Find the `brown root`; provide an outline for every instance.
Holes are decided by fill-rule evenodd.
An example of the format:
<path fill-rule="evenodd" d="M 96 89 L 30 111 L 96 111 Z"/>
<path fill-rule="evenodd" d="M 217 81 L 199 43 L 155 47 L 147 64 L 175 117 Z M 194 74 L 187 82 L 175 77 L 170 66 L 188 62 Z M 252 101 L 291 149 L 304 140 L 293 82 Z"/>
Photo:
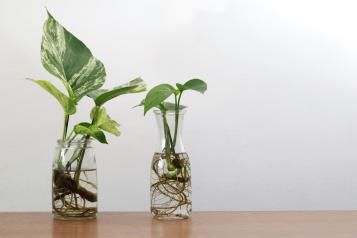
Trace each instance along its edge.
<path fill-rule="evenodd" d="M 192 203 L 191 200 L 191 185 L 190 166 L 187 155 L 183 153 L 172 155 L 155 156 L 152 165 L 151 201 L 151 212 L 157 217 L 177 216 L 178 217 L 188 217 L 191 210 Z M 162 167 L 162 164 L 169 164 L 171 162 L 176 168 L 176 172 L 174 175 L 170 174 L 174 171 L 164 172 L 166 168 Z M 162 162 L 171 158 L 171 161 L 163 163 Z"/>
<path fill-rule="evenodd" d="M 53 173 L 53 182 L 56 187 L 56 188 L 60 189 L 62 188 L 66 190 L 69 190 L 71 193 L 75 193 L 79 195 L 84 199 L 90 202 L 96 202 L 97 200 L 97 194 L 90 191 L 89 191 L 83 187 L 79 186 L 77 187 L 76 183 L 72 177 L 68 174 L 61 170 L 54 170 Z M 56 197 L 53 199 L 55 200 L 61 199 L 60 198 L 56 199 Z M 56 196 L 61 196 L 62 195 L 58 195 Z M 68 191 L 66 192 L 68 195 Z"/>

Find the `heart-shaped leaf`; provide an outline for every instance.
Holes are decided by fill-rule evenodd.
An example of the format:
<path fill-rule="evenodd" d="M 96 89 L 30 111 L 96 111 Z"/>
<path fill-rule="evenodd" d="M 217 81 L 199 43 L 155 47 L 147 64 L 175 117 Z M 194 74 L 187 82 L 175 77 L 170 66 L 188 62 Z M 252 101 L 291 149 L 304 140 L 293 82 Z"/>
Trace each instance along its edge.
<path fill-rule="evenodd" d="M 70 115 L 75 114 L 76 110 L 76 101 L 69 97 L 63 93 L 58 89 L 50 82 L 45 80 L 41 80 L 27 79 L 37 84 L 44 89 L 49 93 L 54 96 L 61 105 L 65 113 L 65 114 Z"/>
<path fill-rule="evenodd" d="M 48 11 L 48 18 L 45 23 L 43 29 L 43 33 L 41 47 L 41 60 L 43 65 L 47 70 L 50 73 L 63 80 L 67 81 L 69 84 L 78 101 L 86 94 L 101 87 L 104 83 L 106 75 L 104 65 L 99 60 L 95 58 L 85 44 L 73 35 L 55 20 Z"/>
<path fill-rule="evenodd" d="M 146 90 L 146 85 L 144 81 L 140 78 L 137 78 L 125 84 L 119 86 L 112 89 L 101 89 L 93 91 L 88 94 L 89 97 L 93 98 L 97 106 L 101 106 L 102 105 L 106 102 L 114 98 L 124 94 L 137 93 L 142 92 Z"/>
<path fill-rule="evenodd" d="M 93 108 L 91 112 L 91 118 L 94 123 L 94 125 L 103 130 L 110 133 L 115 135 L 117 136 L 121 135 L 120 134 L 119 128 L 118 130 L 119 125 L 116 121 L 112 120 L 107 113 L 105 108 L 96 106 L 96 107 Z"/>
<path fill-rule="evenodd" d="M 86 122 L 82 122 L 74 126 L 74 131 L 76 134 L 87 135 L 91 136 L 92 137 L 100 142 L 104 144 L 108 144 L 105 134 L 96 126 Z"/>
<path fill-rule="evenodd" d="M 144 115 L 145 115 L 147 111 L 148 111 L 154 107 L 158 106 L 160 104 L 169 97 L 176 92 L 175 88 L 168 84 L 160 84 L 151 89 L 147 94 L 144 103 Z"/>
<path fill-rule="evenodd" d="M 120 136 L 120 132 L 118 128 L 119 126 L 119 124 L 114 120 L 112 120 L 108 115 L 108 118 L 105 123 L 104 123 L 100 125 L 100 129 L 101 129 L 116 136 Z"/>
<path fill-rule="evenodd" d="M 207 89 L 207 84 L 203 81 L 199 79 L 194 79 L 187 81 L 184 85 L 178 84 L 176 84 L 180 91 L 188 90 L 192 90 L 197 91 L 203 94 Z"/>

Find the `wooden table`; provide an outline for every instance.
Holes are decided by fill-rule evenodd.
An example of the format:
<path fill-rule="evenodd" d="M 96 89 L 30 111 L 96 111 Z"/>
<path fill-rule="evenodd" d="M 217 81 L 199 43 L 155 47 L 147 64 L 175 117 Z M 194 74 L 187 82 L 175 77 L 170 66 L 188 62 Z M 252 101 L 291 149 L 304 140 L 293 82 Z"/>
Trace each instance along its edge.
<path fill-rule="evenodd" d="M 132 238 L 140 237 L 165 238 L 187 237 L 204 238 L 228 238 L 232 237 L 237 238 L 317 238 L 357 238 L 357 211 L 350 212 L 212 212 L 194 213 L 191 219 L 176 221 L 160 221 L 152 219 L 148 213 L 99 213 L 97 220 L 79 221 L 54 221 L 50 213 L 0 213 L 0 238 L 22 238 L 20 237 L 33 238 L 51 237 L 64 238 L 89 237 Z"/>

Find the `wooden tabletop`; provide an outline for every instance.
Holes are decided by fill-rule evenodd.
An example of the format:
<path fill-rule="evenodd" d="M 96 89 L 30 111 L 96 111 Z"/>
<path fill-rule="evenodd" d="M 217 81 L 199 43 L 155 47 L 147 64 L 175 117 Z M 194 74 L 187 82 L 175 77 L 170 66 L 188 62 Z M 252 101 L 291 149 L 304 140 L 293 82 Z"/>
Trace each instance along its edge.
<path fill-rule="evenodd" d="M 349 212 L 212 212 L 194 213 L 192 218 L 186 220 L 172 221 L 160 221 L 152 219 L 148 213 L 99 213 L 97 220 L 77 221 L 54 221 L 50 213 L 0 213 L 0 238 L 20 238 L 24 237 L 29 238 L 55 237 L 60 238 L 93 237 L 128 238 L 145 237 L 158 238 L 175 238 L 179 237 L 210 238 L 228 238 L 232 237 L 237 238 L 311 238 L 357 238 L 357 211 Z"/>

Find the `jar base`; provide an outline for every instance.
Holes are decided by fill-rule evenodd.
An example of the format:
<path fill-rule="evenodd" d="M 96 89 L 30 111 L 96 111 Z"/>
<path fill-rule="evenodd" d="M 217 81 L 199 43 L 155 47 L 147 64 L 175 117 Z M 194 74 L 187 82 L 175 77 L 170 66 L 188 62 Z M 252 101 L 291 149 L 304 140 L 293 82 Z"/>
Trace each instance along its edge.
<path fill-rule="evenodd" d="M 53 214 L 53 218 L 54 220 L 69 221 L 74 221 L 87 220 L 91 220 L 96 219 L 96 214 L 89 216 L 64 216 L 56 214 Z"/>
<path fill-rule="evenodd" d="M 164 220 L 170 221 L 171 220 L 181 220 L 188 219 L 191 217 L 189 216 L 173 215 L 165 216 L 161 216 L 153 215 L 153 217 L 154 219 L 163 221 Z"/>

